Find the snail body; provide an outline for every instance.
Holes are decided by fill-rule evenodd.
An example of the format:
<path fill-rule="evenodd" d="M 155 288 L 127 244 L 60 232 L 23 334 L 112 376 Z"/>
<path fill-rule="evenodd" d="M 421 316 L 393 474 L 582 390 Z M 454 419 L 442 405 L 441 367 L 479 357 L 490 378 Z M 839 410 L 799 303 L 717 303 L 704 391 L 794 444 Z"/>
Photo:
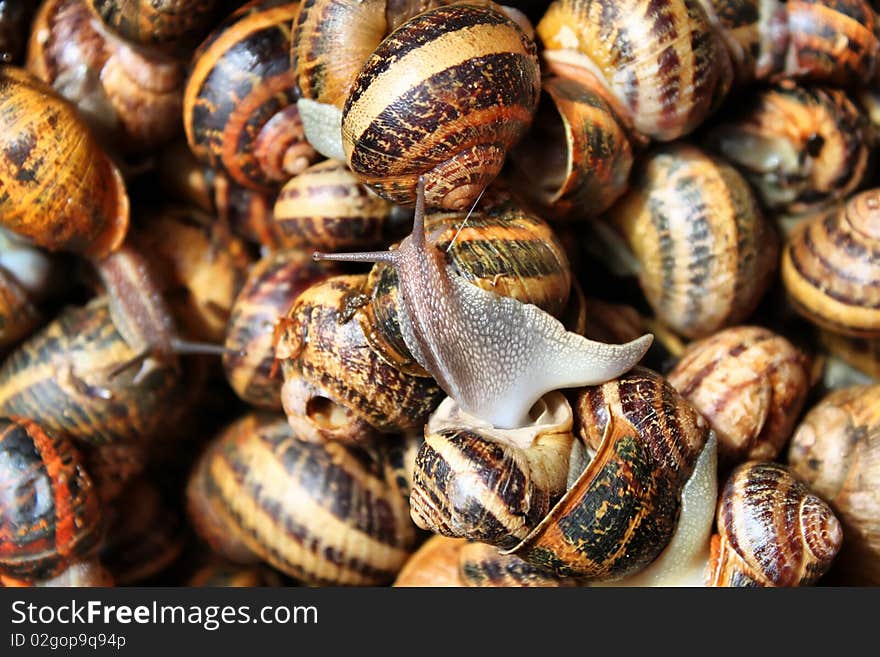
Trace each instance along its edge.
<path fill-rule="evenodd" d="M 269 192 L 317 159 L 317 155 L 305 140 L 296 102 L 295 74 L 290 65 L 290 27 L 299 9 L 300 1 L 255 0 L 241 7 L 209 35 L 196 52 L 184 92 L 184 126 L 190 147 L 199 160 L 210 166 L 223 169 L 235 182 L 258 191 Z"/>
<path fill-rule="evenodd" d="M 874 189 L 854 194 L 844 206 L 831 209 L 799 224 L 788 239 L 783 250 L 781 270 L 783 283 L 794 308 L 812 322 L 834 332 L 852 336 L 869 338 L 880 337 L 880 313 L 878 309 L 880 264 L 880 190 Z"/>
<path fill-rule="evenodd" d="M 534 306 L 488 292 L 468 283 L 449 269 L 439 251 L 427 241 L 424 226 L 424 179 L 419 182 L 419 196 L 412 233 L 393 251 L 331 255 L 332 259 L 388 263 L 397 269 L 402 299 L 400 321 L 405 342 L 415 359 L 462 408 L 500 428 L 516 426 L 527 423 L 529 409 L 545 392 L 608 380 L 630 369 L 644 354 L 652 341 L 649 335 L 623 345 L 609 345 L 592 341 L 566 330 L 558 320 Z M 327 258 L 328 254 L 316 254 L 320 258 Z"/>
<path fill-rule="evenodd" d="M 0 71 L 0 105 L 2 117 L 0 128 L 4 150 L 9 154 L 0 167 L 0 179 L 4 192 L 0 199 L 0 224 L 50 250 L 63 250 L 99 257 L 117 249 L 127 233 L 129 218 L 129 200 L 121 174 L 95 140 L 73 106 L 36 78 L 20 69 L 6 67 Z"/>
<path fill-rule="evenodd" d="M 800 586 L 812 584 L 827 571 L 839 551 L 843 537 L 841 524 L 827 503 L 815 495 L 784 466 L 777 463 L 751 461 L 738 465 L 730 475 L 721 493 L 717 517 L 718 535 L 713 536 L 709 586 Z"/>
<path fill-rule="evenodd" d="M 56 576 L 75 562 L 90 557 L 98 547 L 103 531 L 100 504 L 91 480 L 70 440 L 62 435 L 45 431 L 40 425 L 28 419 L 11 416 L 0 418 L 0 488 L 8 492 L 0 506 L 0 575 L 22 580 L 44 580 Z"/>

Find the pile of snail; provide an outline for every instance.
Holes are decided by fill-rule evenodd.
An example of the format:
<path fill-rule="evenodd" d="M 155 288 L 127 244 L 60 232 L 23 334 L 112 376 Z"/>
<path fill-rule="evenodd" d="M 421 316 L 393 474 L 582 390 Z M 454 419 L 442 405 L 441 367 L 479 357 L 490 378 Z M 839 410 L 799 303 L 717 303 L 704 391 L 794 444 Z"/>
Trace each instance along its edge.
<path fill-rule="evenodd" d="M 876 585 L 880 582 L 880 188 L 873 159 L 880 134 L 880 12 L 869 1 L 685 0 L 527 0 L 504 5 L 488 0 L 44 0 L 39 3 L 0 2 L 0 586 L 741 586 Z"/>

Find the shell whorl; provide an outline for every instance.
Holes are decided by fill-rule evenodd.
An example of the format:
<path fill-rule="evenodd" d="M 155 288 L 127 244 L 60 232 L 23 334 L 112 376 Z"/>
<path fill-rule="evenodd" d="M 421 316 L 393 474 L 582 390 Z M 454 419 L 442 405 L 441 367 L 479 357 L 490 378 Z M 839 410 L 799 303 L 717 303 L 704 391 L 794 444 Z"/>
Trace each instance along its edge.
<path fill-rule="evenodd" d="M 503 429 L 526 424 L 529 409 L 545 392 L 580 385 L 596 385 L 620 375 L 638 362 L 651 344 L 652 336 L 646 335 L 623 345 L 610 345 L 589 340 L 577 334 L 566 331 L 562 323 L 536 307 L 474 287 L 447 267 L 440 252 L 429 243 L 424 232 L 424 178 L 420 178 L 413 233 L 403 240 L 395 251 L 337 255 L 315 254 L 319 258 L 388 262 L 396 268 L 400 281 L 401 307 L 400 320 L 403 337 L 415 359 L 435 378 L 442 389 L 468 412 Z"/>

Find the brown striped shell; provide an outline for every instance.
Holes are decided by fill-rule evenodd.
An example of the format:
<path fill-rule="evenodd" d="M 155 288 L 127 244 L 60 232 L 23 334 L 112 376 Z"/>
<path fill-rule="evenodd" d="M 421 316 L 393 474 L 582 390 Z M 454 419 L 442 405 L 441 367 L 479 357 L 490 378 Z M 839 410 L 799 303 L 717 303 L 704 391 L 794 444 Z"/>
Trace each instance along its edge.
<path fill-rule="evenodd" d="M 0 527 L 0 575 L 25 580 L 41 580 L 50 578 L 60 573 L 73 563 L 91 555 L 99 545 L 103 531 L 100 502 L 91 480 L 70 440 L 59 433 L 47 432 L 36 423 L 28 419 L 11 416 L 0 418 Z"/>
<path fill-rule="evenodd" d="M 385 225 L 392 210 L 392 204 L 370 192 L 360 184 L 357 177 L 340 161 L 328 160 L 315 164 L 291 179 L 283 186 L 276 199 L 273 211 L 277 247 L 283 248 L 299 247 L 320 250 L 332 250 L 364 249 L 378 246 L 383 242 Z"/>
<path fill-rule="evenodd" d="M 144 476 L 133 481 L 110 508 L 107 515 L 109 520 L 105 539 L 100 552 L 100 560 L 112 574 L 116 583 L 121 586 L 138 584 L 163 571 L 180 556 L 184 548 L 184 528 L 180 514 L 174 506 L 164 499 L 157 482 Z"/>
<path fill-rule="evenodd" d="M 416 457 L 410 503 L 413 520 L 421 528 L 451 537 L 462 537 L 505 548 L 511 548 L 521 541 L 544 517 L 565 491 L 570 470 L 575 469 L 582 453 L 572 431 L 572 413 L 570 405 L 560 393 L 551 393 L 538 402 L 533 410 L 530 425 L 517 429 L 498 429 L 459 408 L 451 398 L 447 398 L 431 417 L 425 429 L 425 440 Z"/>
<path fill-rule="evenodd" d="M 516 179 L 524 193 L 555 216 L 573 219 L 595 216 L 607 210 L 626 189 L 634 157 L 632 145 L 621 121 L 603 97 L 587 83 L 578 79 L 551 75 L 542 79 L 543 93 L 532 128 L 511 153 L 511 159 L 517 168 Z"/>
<path fill-rule="evenodd" d="M 222 357 L 227 380 L 238 396 L 251 405 L 272 410 L 281 410 L 281 376 L 272 376 L 275 357 L 273 337 L 277 321 L 285 316 L 296 298 L 307 288 L 322 279 L 339 273 L 338 267 L 328 262 L 315 262 L 309 253 L 296 249 L 285 249 L 268 254 L 254 265 L 233 305 L 226 331 L 225 345 L 230 351 Z"/>
<path fill-rule="evenodd" d="M 870 158 L 874 141 L 866 115 L 846 92 L 836 89 L 783 84 L 754 92 L 710 128 L 707 137 L 707 144 L 740 170 L 752 185 L 766 207 L 789 213 L 800 213 L 844 199 L 863 182 L 870 171 Z"/>
<path fill-rule="evenodd" d="M 718 534 L 712 538 L 709 586 L 734 587 L 777 586 L 803 586 L 815 583 L 830 567 L 841 546 L 843 535 L 840 523 L 830 507 L 780 463 L 749 461 L 736 467 L 730 475 L 719 497 L 717 520 Z"/>
<path fill-rule="evenodd" d="M 192 43 L 204 33 L 213 17 L 218 0 L 84 0 L 102 21 L 104 25 L 128 41 L 139 44 L 170 49 L 178 48 Z"/>
<path fill-rule="evenodd" d="M 778 240 L 771 225 L 765 218 L 747 182 L 733 167 L 689 144 L 680 143 L 657 148 L 643 158 L 633 178 L 631 189 L 609 210 L 608 219 L 622 235 L 637 260 L 639 281 L 646 298 L 659 319 L 675 331 L 687 337 L 700 337 L 740 322 L 750 315 L 771 283 L 777 262 Z"/>
<path fill-rule="evenodd" d="M 807 413 L 793 435 L 787 454 L 787 462 L 793 474 L 805 482 L 819 495 L 829 503 L 842 524 L 844 536 L 843 546 L 835 566 L 842 584 L 880 586 L 880 471 L 880 385 L 850 387 L 834 391 L 827 395 Z"/>
<path fill-rule="evenodd" d="M 806 399 L 810 386 L 810 359 L 783 336 L 758 326 L 739 326 L 721 331 L 706 338 L 690 343 L 677 364 L 667 375 L 669 381 L 708 421 L 718 438 L 719 463 L 725 469 L 744 460 L 772 460 L 776 458 L 789 438 Z"/>
<path fill-rule="evenodd" d="M 96 19 L 81 0 L 50 0 L 43 3 L 35 19 L 28 50 L 27 69 L 75 104 L 98 138 L 112 152 L 141 153 L 152 149 L 176 135 L 180 130 L 185 62 L 151 51 L 136 48 L 103 31 Z"/>
<path fill-rule="evenodd" d="M 214 440 L 200 458 L 189 485 L 190 504 L 196 491 L 210 496 L 199 505 L 209 504 L 225 517 L 242 542 L 259 557 L 284 573 L 311 585 L 377 585 L 391 583 L 415 547 L 417 531 L 409 519 L 407 502 L 399 490 L 383 476 L 382 460 L 384 449 L 378 446 L 374 457 L 355 447 L 332 441 L 321 444 L 298 440 L 282 416 L 250 413 L 229 425 Z"/>
<path fill-rule="evenodd" d="M 879 46 L 877 35 L 877 19 L 870 5 L 866 0 L 838 0 L 831 2 L 816 0 L 781 1 L 775 0 L 700 0 L 724 40 L 737 74 L 737 82 L 744 84 L 754 80 L 774 80 L 790 78 L 843 85 L 860 85 L 875 73 Z"/>
<path fill-rule="evenodd" d="M 159 362 L 139 375 L 141 363 L 138 352 L 128 345 L 113 323 L 107 297 L 98 297 L 83 307 L 70 307 L 60 313 L 50 324 L 23 343 L 7 357 L 0 368 L 0 413 L 31 417 L 49 430 L 63 432 L 77 439 L 96 444 L 147 440 L 161 426 L 163 415 L 179 394 L 178 377 L 173 364 Z"/>
<path fill-rule="evenodd" d="M 617 113 L 638 132 L 655 139 L 668 141 L 689 133 L 703 121 L 725 95 L 732 79 L 732 69 L 725 49 L 698 0 L 671 0 L 664 2 L 645 2 L 641 0 L 554 0 L 536 27 L 545 49 L 544 56 L 550 67 L 560 73 L 567 67 L 574 66 L 595 79 L 595 88 L 602 91 Z"/>
<path fill-rule="evenodd" d="M 462 547 L 459 557 L 460 576 L 465 586 L 474 587 L 518 587 L 522 588 L 541 587 L 569 587 L 578 585 L 578 581 L 570 578 L 558 578 L 542 570 L 514 555 L 503 553 L 496 547 L 477 542 L 469 542 Z"/>
<path fill-rule="evenodd" d="M 462 549 L 467 543 L 466 539 L 452 538 L 436 534 L 428 538 L 409 558 L 403 566 L 393 584 L 394 587 L 460 587 L 464 586 L 459 570 L 460 554 Z"/>
<path fill-rule="evenodd" d="M 184 126 L 190 147 L 202 163 L 224 170 L 239 184 L 261 191 L 269 191 L 306 168 L 317 159 L 317 154 L 306 141 L 296 105 L 298 95 L 295 84 L 295 74 L 290 65 L 291 27 L 299 9 L 300 1 L 254 0 L 239 9 L 213 31 L 196 52 L 184 92 Z"/>
<path fill-rule="evenodd" d="M 842 334 L 869 338 L 880 337 L 880 188 L 857 193 L 843 207 L 834 209 L 803 222 L 796 227 L 783 248 L 781 271 L 783 284 L 795 309 L 812 322 L 824 328 Z"/>
<path fill-rule="evenodd" d="M 636 367 L 617 379 L 602 385 L 583 388 L 577 395 L 575 429 L 594 454 L 590 462 L 538 526 L 510 552 L 541 569 L 562 577 L 578 577 L 588 581 L 613 581 L 637 572 L 653 561 L 671 539 L 678 521 L 682 492 L 706 443 L 710 430 L 705 420 L 663 377 L 646 368 Z"/>
<path fill-rule="evenodd" d="M 540 74 L 535 44 L 512 19 L 492 8 L 457 4 L 427 10 L 397 28 L 375 49 L 362 68 L 345 103 L 342 115 L 342 142 L 348 165 L 361 181 L 395 204 L 411 205 L 415 202 L 417 179 L 424 174 L 427 206 L 459 210 L 469 208 L 488 184 L 499 174 L 509 148 L 524 135 L 531 123 L 539 99 Z"/>
<path fill-rule="evenodd" d="M 121 174 L 95 140 L 72 104 L 60 97 L 46 85 L 21 69 L 7 67 L 0 70 L 0 188 L 0 224 L 50 250 L 63 250 L 99 257 L 112 251 L 121 244 L 128 230 L 129 216 L 129 200 Z"/>
<path fill-rule="evenodd" d="M 275 357 L 279 360 L 283 378 L 282 403 L 289 420 L 300 438 L 310 440 L 336 439 L 361 441 L 377 432 L 398 432 L 421 429 L 427 417 L 443 395 L 432 378 L 404 373 L 386 363 L 369 345 L 360 324 L 354 317 L 358 305 L 367 301 L 362 292 L 367 275 L 352 276 L 335 276 L 314 284 L 302 292 L 279 325 L 275 340 Z"/>
<path fill-rule="evenodd" d="M 42 320 L 42 315 L 28 293 L 15 277 L 0 265 L 0 350 L 5 350 L 29 335 L 37 328 Z"/>
<path fill-rule="evenodd" d="M 424 217 L 426 232 L 451 265 L 470 282 L 484 289 L 534 305 L 559 318 L 564 313 L 571 293 L 572 277 L 567 255 L 553 228 L 542 218 L 509 199 L 499 191 L 498 196 L 484 200 L 478 209 L 469 214 L 465 223 L 463 213 L 433 212 Z M 360 309 L 357 315 L 370 346 L 392 365 L 403 371 L 424 375 L 424 370 L 414 360 L 402 336 L 399 322 L 400 312 L 399 280 L 395 269 L 385 263 L 377 263 L 371 270 L 364 291 L 371 300 Z"/>
<path fill-rule="evenodd" d="M 149 261 L 159 288 L 182 335 L 189 339 L 216 343 L 223 340 L 233 304 L 243 284 L 251 263 L 250 255 L 243 240 L 232 234 L 225 224 L 198 210 L 182 206 L 167 206 L 148 214 L 132 234 L 132 241 Z"/>

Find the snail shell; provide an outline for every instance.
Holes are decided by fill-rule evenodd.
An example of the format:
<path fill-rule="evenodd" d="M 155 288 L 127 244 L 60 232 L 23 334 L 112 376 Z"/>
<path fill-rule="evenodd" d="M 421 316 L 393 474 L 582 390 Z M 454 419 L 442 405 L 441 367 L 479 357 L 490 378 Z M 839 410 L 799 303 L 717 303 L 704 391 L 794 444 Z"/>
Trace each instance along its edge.
<path fill-rule="evenodd" d="M 794 308 L 805 317 L 819 326 L 841 334 L 871 338 L 880 337 L 880 228 L 880 188 L 857 193 L 841 208 L 834 209 L 799 224 L 790 236 L 783 250 L 781 270 L 783 283 Z"/>
<path fill-rule="evenodd" d="M 180 130 L 180 116 L 182 109 L 182 93 L 185 73 L 183 61 L 132 46 L 105 32 L 81 0 L 50 0 L 42 4 L 36 17 L 28 48 L 27 69 L 75 104 L 96 135 L 112 152 L 141 153 L 152 149 L 176 135 Z"/>
<path fill-rule="evenodd" d="M 827 395 L 807 413 L 794 433 L 787 454 L 787 461 L 793 474 L 808 484 L 813 490 L 830 504 L 843 526 L 844 540 L 835 568 L 844 584 L 880 585 L 880 525 L 878 521 L 880 515 L 880 461 L 880 385 L 850 387 L 834 391 Z"/>
<path fill-rule="evenodd" d="M 555 216 L 574 219 L 597 215 L 607 210 L 626 189 L 634 157 L 632 145 L 621 120 L 599 92 L 578 79 L 551 75 L 542 79 L 543 94 L 533 126 L 511 153 L 511 159 L 517 168 L 515 179 L 526 195 Z"/>
<path fill-rule="evenodd" d="M 447 537 L 440 535 L 434 535 L 429 538 L 414 552 L 401 569 L 393 584 L 394 587 L 460 587 L 464 586 L 459 570 L 460 554 L 462 549 L 468 542 L 464 539 Z"/>
<path fill-rule="evenodd" d="M 224 224 L 195 209 L 179 206 L 169 206 L 148 214 L 132 235 L 132 241 L 147 258 L 168 307 L 183 335 L 190 339 L 211 342 L 222 342 L 233 303 L 244 281 L 251 262 L 245 242 L 231 233 Z"/>
<path fill-rule="evenodd" d="M 771 460 L 776 458 L 789 438 L 806 399 L 810 386 L 810 359 L 785 338 L 765 328 L 754 326 L 741 326 L 724 330 L 689 345 L 677 364 L 667 375 L 669 381 L 709 422 L 718 437 L 719 459 L 723 469 L 746 460 Z"/>
<path fill-rule="evenodd" d="M 595 455 L 564 495 L 522 542 L 509 551 L 541 569 L 561 577 L 578 577 L 590 581 L 612 581 L 637 572 L 653 561 L 669 542 L 678 522 L 682 491 L 692 473 L 709 436 L 709 428 L 702 416 L 659 375 L 645 368 L 637 367 L 612 382 L 582 389 L 577 395 L 575 429 Z"/>
<path fill-rule="evenodd" d="M 26 291 L 14 276 L 11 275 L 0 265 L 0 349 L 8 348 L 29 335 L 38 327 L 42 320 L 42 315 Z"/>
<path fill-rule="evenodd" d="M 278 0 L 253 0 L 239 9 L 213 31 L 197 50 L 184 92 L 184 126 L 190 147 L 199 160 L 212 167 L 224 169 L 238 184 L 260 191 L 267 192 L 307 168 L 318 156 L 305 139 L 296 104 L 295 73 L 290 65 L 290 27 L 300 7 L 300 2 L 282 2 Z"/>
<path fill-rule="evenodd" d="M 409 206 L 415 202 L 417 181 L 424 174 L 427 205 L 458 210 L 469 208 L 488 184 L 499 174 L 508 150 L 526 133 L 538 104 L 540 89 L 540 74 L 535 44 L 511 18 L 491 8 L 457 4 L 427 10 L 397 28 L 375 49 L 362 68 L 345 103 L 342 114 L 342 141 L 347 163 L 355 174 L 376 192 L 395 203 Z"/>
<path fill-rule="evenodd" d="M 283 186 L 276 199 L 273 212 L 277 246 L 283 248 L 302 247 L 328 250 L 375 247 L 383 241 L 383 230 L 393 207 L 389 202 L 369 192 L 343 163 L 334 159 L 315 164 L 290 180 Z"/>
<path fill-rule="evenodd" d="M 28 419 L 11 416 L 0 418 L 0 490 L 4 491 L 0 514 L 0 574 L 17 579 L 42 580 L 54 577 L 76 561 L 89 557 L 97 548 L 102 536 L 101 507 L 91 480 L 70 440 L 62 435 L 46 431 L 36 423 Z"/>
<path fill-rule="evenodd" d="M 819 340 L 822 346 L 831 354 L 875 381 L 880 380 L 880 339 L 872 339 L 844 336 L 830 331 L 819 330 Z"/>
<path fill-rule="evenodd" d="M 709 586 L 802 586 L 812 584 L 826 572 L 840 549 L 843 536 L 841 525 L 829 506 L 782 465 L 777 463 L 750 461 L 737 466 L 730 475 L 720 495 L 717 516 L 718 535 L 713 536 Z"/>
<path fill-rule="evenodd" d="M 334 441 L 319 444 L 298 440 L 282 416 L 250 414 L 232 423 L 218 435 L 201 457 L 194 476 L 207 479 L 199 485 L 190 480 L 190 494 L 195 486 L 210 496 L 209 502 L 235 524 L 242 543 L 274 567 L 310 585 L 376 585 L 391 583 L 415 547 L 416 531 L 408 517 L 408 505 L 398 489 L 383 477 L 381 463 L 383 450 L 378 448 L 376 459 L 357 448 Z"/>
<path fill-rule="evenodd" d="M 648 3 L 638 0 L 554 0 L 536 27 L 545 49 L 543 55 L 549 66 L 561 72 L 557 65 L 574 66 L 595 79 L 595 89 L 603 91 L 619 116 L 623 117 L 637 132 L 655 139 L 667 141 L 687 134 L 703 121 L 725 95 L 732 79 L 731 65 L 723 45 L 698 0 L 672 0 L 660 3 Z"/>
<path fill-rule="evenodd" d="M 691 145 L 679 143 L 658 148 L 643 158 L 628 193 L 609 211 L 608 219 L 623 236 L 638 263 L 639 281 L 646 298 L 660 320 L 678 333 L 688 337 L 701 337 L 742 321 L 750 315 L 771 283 L 777 260 L 778 240 L 770 224 L 765 219 L 748 183 L 733 167 Z"/>
<path fill-rule="evenodd" d="M 127 344 L 114 324 L 107 297 L 98 297 L 83 307 L 70 307 L 60 313 L 52 322 L 13 351 L 0 366 L 0 413 L 31 417 L 47 428 L 93 444 L 147 440 L 162 423 L 163 415 L 179 393 L 178 377 L 173 364 L 159 363 L 139 377 L 136 365 L 140 353 Z"/>
<path fill-rule="evenodd" d="M 99 257 L 117 248 L 127 234 L 129 218 L 129 201 L 121 174 L 98 145 L 73 106 L 36 78 L 20 69 L 6 67 L 0 71 L 0 145 L 4 155 L 0 162 L 0 224 L 50 250 L 64 250 Z"/>
<path fill-rule="evenodd" d="M 463 545 L 459 556 L 461 577 L 465 586 L 478 587 L 569 587 L 578 585 L 576 580 L 568 578 L 557 578 L 539 569 L 516 556 L 503 553 L 497 548 L 483 543 L 471 542 Z"/>
<path fill-rule="evenodd" d="M 118 499 L 128 484 L 144 471 L 152 454 L 146 445 L 135 443 L 97 445 L 81 444 L 80 449 L 86 469 L 90 474 L 103 505 L 107 506 Z"/>
<path fill-rule="evenodd" d="M 408 375 L 387 364 L 370 348 L 359 323 L 353 316 L 358 304 L 367 301 L 361 294 L 366 275 L 335 276 L 312 285 L 300 294 L 279 326 L 275 339 L 275 357 L 280 361 L 284 384 L 282 388 L 282 403 L 293 428 L 304 439 L 362 440 L 378 431 L 391 433 L 421 429 L 428 415 L 441 398 L 441 392 L 431 378 Z"/>
<path fill-rule="evenodd" d="M 201 36 L 213 17 L 217 0 L 85 0 L 94 13 L 102 20 L 104 25 L 125 39 L 138 44 L 172 49 L 191 42 Z"/>
<path fill-rule="evenodd" d="M 844 91 L 820 87 L 805 87 L 783 84 L 756 92 L 708 129 L 707 145 L 739 169 L 752 185 L 766 207 L 785 212 L 802 213 L 846 197 L 862 183 L 870 171 L 869 163 L 874 141 L 865 114 Z"/>
<path fill-rule="evenodd" d="M 232 308 L 226 334 L 225 345 L 230 351 L 222 358 L 227 380 L 240 398 L 252 405 L 272 410 L 281 410 L 281 380 L 272 375 L 275 356 L 273 333 L 277 321 L 286 314 L 297 297 L 310 286 L 322 279 L 340 273 L 331 263 L 317 263 L 304 251 L 290 249 L 276 251 L 265 256 L 254 265 Z"/>

